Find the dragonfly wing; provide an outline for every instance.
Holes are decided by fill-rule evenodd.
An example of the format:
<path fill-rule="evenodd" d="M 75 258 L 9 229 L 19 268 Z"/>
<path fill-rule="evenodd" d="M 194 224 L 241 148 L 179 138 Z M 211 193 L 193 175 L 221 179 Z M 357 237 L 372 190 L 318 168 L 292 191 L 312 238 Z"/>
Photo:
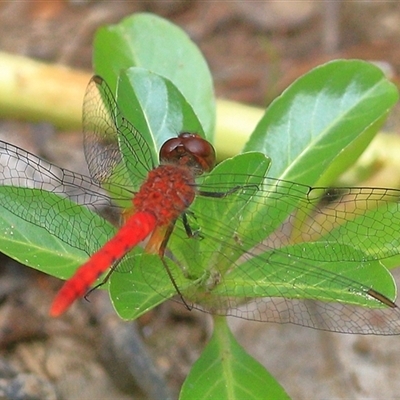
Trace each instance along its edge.
<path fill-rule="evenodd" d="M 290 323 L 302 326 L 333 332 L 361 334 L 392 335 L 400 334 L 400 313 L 398 308 L 394 309 L 390 308 L 377 310 L 354 306 L 337 302 L 328 303 L 315 300 L 289 299 L 278 297 L 270 297 L 266 298 L 257 298 L 245 304 L 231 304 L 230 308 L 213 309 L 194 306 L 203 311 L 242 318 L 255 321 L 281 323 Z"/>
<path fill-rule="evenodd" d="M 86 205 L 88 210 L 79 212 L 90 213 L 89 209 L 102 216 L 109 215 L 111 210 L 115 209 L 111 199 L 98 184 L 89 177 L 58 167 L 26 151 L 8 143 L 0 141 L 0 174 L 1 206 L 26 221 L 42 227 L 71 245 L 78 248 L 88 251 L 83 241 L 79 241 L 76 235 L 68 235 L 61 220 L 64 217 L 68 219 L 68 226 L 71 231 L 81 232 L 88 228 L 92 232 L 97 232 L 100 237 L 108 236 L 110 230 L 103 218 L 92 218 L 92 226 L 88 227 L 82 220 L 78 211 L 77 205 Z"/>
<path fill-rule="evenodd" d="M 83 116 L 84 150 L 90 173 L 94 180 L 106 186 L 111 183 L 137 191 L 140 185 L 145 178 L 148 171 L 154 167 L 154 161 L 149 146 L 140 133 L 133 125 L 122 116 L 111 90 L 105 81 L 100 76 L 94 76 L 89 83 L 84 97 Z"/>
<path fill-rule="evenodd" d="M 325 330 L 349 333 L 378 334 L 400 334 L 400 310 L 385 297 L 381 300 L 373 288 L 391 291 L 394 298 L 396 290 L 391 277 L 388 273 L 385 281 L 375 285 L 374 272 L 381 267 L 377 261 L 366 262 L 330 261 L 322 262 L 309 260 L 296 256 L 285 250 L 269 248 L 269 252 L 259 253 L 267 248 L 266 244 L 237 258 L 239 242 L 231 248 L 224 246 L 221 239 L 212 232 L 202 231 L 201 237 L 187 238 L 183 228 L 177 225 L 175 234 L 171 239 L 171 247 L 175 250 L 173 255 L 167 253 L 180 269 L 170 268 L 179 286 L 179 292 L 183 295 L 185 305 L 214 314 L 234 316 L 250 320 L 269 322 L 289 323 Z M 199 259 L 204 257 L 210 261 L 207 267 L 200 265 Z M 379 308 L 372 309 L 354 304 L 365 300 L 365 305 Z M 340 250 L 342 246 L 336 246 L 336 250 Z M 178 295 L 175 300 L 181 301 Z M 183 281 L 182 274 L 187 278 Z"/>

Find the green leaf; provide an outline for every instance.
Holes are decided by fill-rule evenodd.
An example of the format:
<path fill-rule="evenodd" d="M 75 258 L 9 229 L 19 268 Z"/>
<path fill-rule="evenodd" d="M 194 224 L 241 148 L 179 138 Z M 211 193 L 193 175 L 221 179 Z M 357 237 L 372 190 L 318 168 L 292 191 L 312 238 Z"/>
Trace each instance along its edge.
<path fill-rule="evenodd" d="M 3 208 L 0 215 L 0 248 L 3 253 L 23 264 L 36 269 L 61 278 L 65 278 L 69 277 L 76 267 L 84 262 L 88 257 L 87 253 L 74 247 L 70 246 L 39 226 L 29 223 Z"/>
<path fill-rule="evenodd" d="M 239 345 L 227 326 L 225 318 L 214 317 L 215 325 L 212 338 L 203 352 L 192 368 L 182 387 L 179 400 L 207 399 L 252 400 L 269 399 L 273 400 L 280 399 L 290 399 L 285 391 L 268 372 Z"/>
<path fill-rule="evenodd" d="M 0 239 L 6 247 L 2 250 L 12 258 L 19 260 L 24 264 L 34 267 L 52 275 L 64 278 L 71 276 L 74 269 L 87 259 L 88 255 L 97 250 L 100 244 L 106 242 L 115 231 L 105 220 L 90 210 L 56 194 L 42 190 L 10 186 L 0 186 L 0 201 L 3 207 L 1 215 L 1 221 L 5 235 Z M 21 259 L 22 249 L 27 251 Z M 25 255 L 32 252 L 31 258 Z M 90 236 L 86 232 L 91 232 Z"/>
<path fill-rule="evenodd" d="M 331 62 L 316 68 L 300 78 L 272 103 L 259 123 L 243 151 L 257 150 L 271 156 L 272 160 L 270 176 L 306 184 L 313 185 L 317 182 L 328 184 L 355 161 L 372 139 L 392 106 L 396 103 L 398 96 L 396 87 L 386 79 L 381 70 L 369 63 L 356 60 L 340 60 Z M 326 172 L 328 167 L 333 168 Z"/>
<path fill-rule="evenodd" d="M 112 274 L 109 285 L 110 295 L 114 308 L 121 318 L 128 320 L 136 319 L 141 315 L 150 310 L 161 303 L 177 294 L 176 290 L 172 283 L 165 266 L 158 255 L 144 254 L 142 249 L 137 248 L 126 257 L 124 259 L 118 267 L 117 273 Z M 183 290 L 186 284 L 193 284 L 184 278 L 180 269 L 169 260 L 166 259 L 167 265 L 177 284 Z"/>
<path fill-rule="evenodd" d="M 114 92 L 116 91 L 118 77 L 121 72 L 131 67 L 141 67 L 166 78 L 172 82 L 189 102 L 209 137 L 213 133 L 215 122 L 215 102 L 211 75 L 207 65 L 200 51 L 183 30 L 167 21 L 154 15 L 148 14 L 136 14 L 125 19 L 120 24 L 103 27 L 97 32 L 94 44 L 94 59 L 95 71 L 107 81 Z"/>
<path fill-rule="evenodd" d="M 203 129 L 195 113 L 190 105 L 179 90 L 171 81 L 164 77 L 141 68 L 130 68 L 123 72 L 120 76 L 117 93 L 118 105 L 124 117 L 135 124 L 135 128 L 141 132 L 154 154 L 153 159 L 158 165 L 158 152 L 163 143 L 172 137 L 176 137 L 179 132 L 186 131 L 195 132 L 204 137 Z M 124 154 L 126 160 L 137 157 L 132 152 Z"/>

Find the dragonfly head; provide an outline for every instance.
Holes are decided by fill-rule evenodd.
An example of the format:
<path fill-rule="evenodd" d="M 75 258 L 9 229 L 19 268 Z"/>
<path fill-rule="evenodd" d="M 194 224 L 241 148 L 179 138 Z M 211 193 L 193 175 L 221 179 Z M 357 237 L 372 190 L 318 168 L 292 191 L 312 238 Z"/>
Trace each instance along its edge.
<path fill-rule="evenodd" d="M 212 145 L 202 137 L 197 134 L 186 132 L 182 132 L 178 137 L 167 140 L 160 149 L 160 163 L 170 163 L 189 167 L 189 168 L 193 169 L 196 175 L 211 171 L 215 165 L 216 160 L 215 151 Z"/>

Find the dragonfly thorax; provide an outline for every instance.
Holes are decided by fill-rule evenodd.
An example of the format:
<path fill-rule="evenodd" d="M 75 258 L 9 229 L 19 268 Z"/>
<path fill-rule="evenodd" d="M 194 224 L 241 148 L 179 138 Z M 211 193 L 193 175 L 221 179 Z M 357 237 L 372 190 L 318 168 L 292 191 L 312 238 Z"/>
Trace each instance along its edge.
<path fill-rule="evenodd" d="M 190 205 L 194 201 L 195 193 L 194 176 L 191 170 L 187 167 L 174 165 L 162 165 L 149 172 L 148 176 L 133 200 L 135 211 L 142 211 L 151 213 L 156 217 L 158 225 L 164 225 L 169 224 L 177 219 Z"/>

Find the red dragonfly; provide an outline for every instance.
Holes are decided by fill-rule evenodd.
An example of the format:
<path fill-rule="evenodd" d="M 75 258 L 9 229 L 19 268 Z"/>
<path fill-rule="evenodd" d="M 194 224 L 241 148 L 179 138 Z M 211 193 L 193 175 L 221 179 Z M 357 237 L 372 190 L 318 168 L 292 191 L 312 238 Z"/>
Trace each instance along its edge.
<path fill-rule="evenodd" d="M 215 154 L 212 145 L 196 134 L 184 133 L 167 141 L 160 149 L 160 165 L 155 167 L 148 144 L 140 133 L 121 114 L 109 87 L 101 77 L 95 76 L 89 83 L 85 97 L 83 115 L 84 147 L 91 178 L 55 166 L 15 146 L 0 141 L 0 181 L 3 186 L 40 189 L 42 197 L 33 214 L 29 210 L 34 191 L 19 192 L 19 203 L 3 196 L 1 206 L 32 224 L 38 224 L 70 245 L 89 252 L 85 240 L 78 240 L 78 232 L 96 237 L 101 234 L 108 235 L 105 221 L 96 218 L 90 226 L 78 216 L 70 220 L 71 236 L 59 225 L 57 213 L 50 210 L 67 197 L 75 203 L 87 205 L 103 216 L 105 206 L 121 205 L 128 198 L 130 205 L 121 214 L 119 231 L 90 257 L 63 286 L 53 302 L 50 313 L 54 316 L 60 315 L 78 298 L 84 295 L 101 275 L 110 268 L 114 270 L 132 249 L 145 240 L 145 252 L 158 255 L 163 261 L 166 273 L 186 306 L 210 312 L 263 321 L 288 322 L 332 331 L 385 334 L 400 334 L 400 314 L 395 303 L 382 293 L 386 288 L 375 287 L 374 282 L 359 283 L 358 276 L 375 271 L 377 260 L 397 255 L 398 234 L 391 229 L 393 220 L 398 220 L 400 191 L 393 189 L 363 188 L 341 188 L 334 191 L 266 177 L 266 160 L 261 156 L 242 156 L 242 171 L 233 171 L 231 160 L 214 168 Z M 364 307 L 348 304 L 360 297 L 381 308 L 372 310 Z M 172 265 L 176 266 L 191 285 L 183 286 Z M 139 264 L 132 267 L 150 271 L 153 266 Z M 338 293 L 344 290 L 347 297 L 343 302 Z M 196 268 L 205 264 L 211 266 L 206 271 Z M 304 245 L 304 240 L 313 241 L 312 246 Z M 246 173 L 257 168 L 259 174 Z M 387 246 L 388 238 L 392 240 L 393 246 Z M 58 203 L 53 194 L 60 195 Z M 386 283 L 392 283 L 389 274 Z"/>

